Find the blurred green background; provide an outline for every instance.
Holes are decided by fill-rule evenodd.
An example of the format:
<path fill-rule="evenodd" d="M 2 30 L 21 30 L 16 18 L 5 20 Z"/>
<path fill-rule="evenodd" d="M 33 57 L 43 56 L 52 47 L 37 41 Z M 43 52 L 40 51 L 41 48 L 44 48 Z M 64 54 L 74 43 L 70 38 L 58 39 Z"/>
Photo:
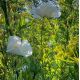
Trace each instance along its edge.
<path fill-rule="evenodd" d="M 78 7 L 78 3 L 76 3 L 76 0 L 58 0 L 59 4 L 61 8 L 61 12 L 62 14 L 60 18 L 56 19 L 49 19 L 45 17 L 42 20 L 38 19 L 34 19 L 31 14 L 29 14 L 28 10 L 23 9 L 25 6 L 30 5 L 32 4 L 32 0 L 0 0 L 0 80 L 79 80 L 79 57 L 79 48 L 78 44 L 79 30 L 79 19 L 78 21 L 79 14 Z M 30 43 L 32 47 L 33 51 L 33 54 L 29 57 L 25 58 L 21 56 L 16 55 L 12 55 L 8 53 L 6 53 L 6 49 L 7 45 L 8 37 L 12 35 L 15 35 L 20 37 L 23 39 L 27 39 Z M 22 68 L 25 64 L 26 65 L 26 69 L 24 72 Z"/>

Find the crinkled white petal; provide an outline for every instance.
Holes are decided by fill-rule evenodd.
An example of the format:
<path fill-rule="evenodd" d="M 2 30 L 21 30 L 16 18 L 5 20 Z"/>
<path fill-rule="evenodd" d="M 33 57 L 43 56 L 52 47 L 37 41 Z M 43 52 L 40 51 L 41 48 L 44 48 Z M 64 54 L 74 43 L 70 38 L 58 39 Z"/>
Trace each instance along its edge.
<path fill-rule="evenodd" d="M 7 52 L 12 53 L 19 53 L 19 48 L 21 44 L 21 39 L 19 37 L 15 36 L 10 36 L 8 41 Z"/>
<path fill-rule="evenodd" d="M 32 55 L 32 48 L 30 44 L 27 40 L 23 40 L 22 43 L 21 47 L 19 48 L 21 48 L 20 50 L 21 52 L 19 53 L 23 56 L 27 57 L 31 55 Z"/>
<path fill-rule="evenodd" d="M 32 9 L 34 10 L 30 10 L 32 11 L 30 12 L 34 18 L 42 18 L 37 14 L 35 9 Z"/>
<path fill-rule="evenodd" d="M 48 2 L 43 2 L 38 7 L 34 7 L 34 6 L 32 7 L 32 14 L 37 16 L 36 18 L 39 18 L 39 15 L 40 17 L 48 17 L 49 18 L 53 17 L 53 18 L 57 18 L 61 16 L 61 12 L 60 11 L 59 5 L 54 3 L 54 2 L 51 1 L 48 1 Z M 38 15 L 38 16 L 37 15 Z M 33 16 L 34 17 L 34 16 Z"/>

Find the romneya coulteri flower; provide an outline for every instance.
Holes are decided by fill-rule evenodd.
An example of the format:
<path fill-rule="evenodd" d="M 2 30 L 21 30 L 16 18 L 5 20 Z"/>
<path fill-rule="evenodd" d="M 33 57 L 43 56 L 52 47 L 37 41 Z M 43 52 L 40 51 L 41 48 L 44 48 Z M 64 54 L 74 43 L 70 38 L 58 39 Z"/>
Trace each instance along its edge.
<path fill-rule="evenodd" d="M 42 0 L 38 6 L 34 6 L 33 4 L 32 8 L 31 13 L 35 19 L 36 18 L 44 17 L 51 18 L 57 18 L 61 16 L 61 13 L 60 8 L 58 4 L 55 0 L 49 0 L 45 2 L 43 1 Z"/>
<path fill-rule="evenodd" d="M 27 57 L 31 55 L 32 55 L 32 48 L 29 42 L 26 40 L 21 41 L 21 39 L 17 36 L 10 36 L 8 41 L 7 52 L 10 53 L 20 55 Z"/>

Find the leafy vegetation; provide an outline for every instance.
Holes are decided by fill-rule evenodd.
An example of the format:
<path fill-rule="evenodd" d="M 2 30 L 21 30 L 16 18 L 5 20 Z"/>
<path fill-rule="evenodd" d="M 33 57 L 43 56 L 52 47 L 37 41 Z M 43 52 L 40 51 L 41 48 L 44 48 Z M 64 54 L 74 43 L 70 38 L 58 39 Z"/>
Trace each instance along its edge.
<path fill-rule="evenodd" d="M 33 2 L 30 0 L 0 0 L 0 79 L 3 80 L 79 80 L 78 72 L 79 68 L 78 66 L 79 64 L 79 54 L 78 39 L 79 35 L 78 18 L 78 7 L 74 8 L 73 1 L 74 0 L 58 0 L 59 3 L 61 7 L 61 12 L 62 14 L 60 18 L 56 19 L 49 19 L 45 17 L 41 20 L 42 19 L 34 19 L 31 14 L 28 13 L 28 10 L 22 9 L 27 5 L 29 5 Z M 33 51 L 33 52 L 32 56 L 26 58 L 21 56 L 13 55 L 6 53 L 6 49 L 7 45 L 8 37 L 12 35 L 16 35 L 22 38 L 23 39 L 27 39 L 31 44 Z M 23 66 L 25 65 L 27 66 L 25 71 L 22 70 L 22 66 Z"/>

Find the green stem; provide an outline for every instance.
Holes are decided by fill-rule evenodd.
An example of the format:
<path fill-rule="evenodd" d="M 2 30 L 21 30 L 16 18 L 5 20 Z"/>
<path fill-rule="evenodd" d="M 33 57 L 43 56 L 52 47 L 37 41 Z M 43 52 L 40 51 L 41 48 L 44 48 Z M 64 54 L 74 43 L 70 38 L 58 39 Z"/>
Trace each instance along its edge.
<path fill-rule="evenodd" d="M 4 13 L 6 25 L 9 26 L 9 18 L 8 13 L 8 9 L 7 6 L 8 8 L 7 1 L 5 0 L 1 0 L 1 7 Z"/>

